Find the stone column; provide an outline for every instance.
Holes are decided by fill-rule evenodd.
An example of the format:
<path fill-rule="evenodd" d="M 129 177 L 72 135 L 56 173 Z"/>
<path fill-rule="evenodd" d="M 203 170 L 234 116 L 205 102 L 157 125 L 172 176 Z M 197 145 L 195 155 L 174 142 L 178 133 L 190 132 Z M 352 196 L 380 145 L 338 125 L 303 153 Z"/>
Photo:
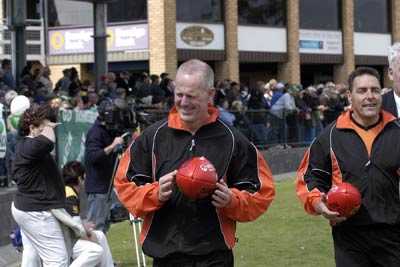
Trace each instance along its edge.
<path fill-rule="evenodd" d="M 342 0 L 342 34 L 343 56 L 343 64 L 337 65 L 334 66 L 334 79 L 335 83 L 346 83 L 348 75 L 354 70 L 355 66 L 354 43 L 354 0 Z"/>
<path fill-rule="evenodd" d="M 238 39 L 238 0 L 230 0 L 228 1 L 223 1 L 224 5 L 224 17 L 225 39 L 225 51 L 226 59 L 222 61 L 215 62 L 215 72 L 216 80 L 230 79 L 234 81 L 239 81 L 239 62 Z"/>
<path fill-rule="evenodd" d="M 400 42 L 400 1 L 396 0 L 392 0 L 391 3 L 391 15 L 392 21 L 391 19 L 392 37 L 392 42 Z"/>
<path fill-rule="evenodd" d="M 176 36 L 176 0 L 148 0 L 148 15 L 149 37 L 149 47 L 150 51 L 149 56 L 150 74 L 155 74 L 159 75 L 164 72 L 169 73 L 171 77 L 175 77 L 177 65 Z"/>
<path fill-rule="evenodd" d="M 283 63 L 278 63 L 278 80 L 285 81 L 291 83 L 300 83 L 300 64 L 299 41 L 299 27 L 300 23 L 299 10 L 299 0 L 287 0 L 287 49 L 288 61 Z"/>

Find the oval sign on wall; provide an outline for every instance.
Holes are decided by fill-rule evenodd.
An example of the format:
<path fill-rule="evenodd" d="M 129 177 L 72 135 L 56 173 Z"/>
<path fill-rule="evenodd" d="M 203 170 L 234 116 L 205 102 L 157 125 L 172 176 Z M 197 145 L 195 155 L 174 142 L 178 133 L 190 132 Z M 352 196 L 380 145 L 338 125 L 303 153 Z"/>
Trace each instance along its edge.
<path fill-rule="evenodd" d="M 214 36 L 213 32 L 209 29 L 203 26 L 189 26 L 182 30 L 180 36 L 183 42 L 184 42 L 188 45 L 192 46 L 197 47 L 205 46 L 209 44 L 214 40 Z"/>

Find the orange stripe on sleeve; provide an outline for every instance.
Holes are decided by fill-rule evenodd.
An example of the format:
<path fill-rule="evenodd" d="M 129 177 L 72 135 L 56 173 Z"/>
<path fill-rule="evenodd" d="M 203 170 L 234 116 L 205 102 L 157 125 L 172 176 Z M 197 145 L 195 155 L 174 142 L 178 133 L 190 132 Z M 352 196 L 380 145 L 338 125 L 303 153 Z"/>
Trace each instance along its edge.
<path fill-rule="evenodd" d="M 159 188 L 158 182 L 149 183 L 141 186 L 137 186 L 134 182 L 129 181 L 127 177 L 127 172 L 129 167 L 131 163 L 131 145 L 123 154 L 119 163 L 116 173 L 114 181 L 114 185 L 117 192 L 118 197 L 121 202 L 128 210 L 132 214 L 137 217 L 143 217 L 148 214 L 158 209 L 162 206 L 158 198 Z"/>
<path fill-rule="evenodd" d="M 339 164 L 335 154 L 332 149 L 331 149 L 330 153 L 332 169 L 332 183 L 336 185 L 341 184 L 343 179 L 342 175 L 342 172 L 341 172 Z"/>
<path fill-rule="evenodd" d="M 303 203 L 305 211 L 310 214 L 314 215 L 318 215 L 315 210 L 314 206 L 317 202 L 321 201 L 321 192 L 316 188 L 315 188 L 311 191 L 308 190 L 307 185 L 304 179 L 304 176 L 308 168 L 309 162 L 310 149 L 308 149 L 305 154 L 303 158 L 297 171 L 296 190 L 297 195 L 301 202 Z"/>
<path fill-rule="evenodd" d="M 259 191 L 253 193 L 243 190 L 242 191 L 235 188 L 230 188 L 233 194 L 231 203 L 220 211 L 229 218 L 235 221 L 243 222 L 255 220 L 257 218 L 266 211 L 268 207 L 271 203 L 274 198 L 275 194 L 275 190 L 271 171 L 269 167 L 263 157 L 256 148 L 258 167 L 258 176 L 261 185 Z"/>

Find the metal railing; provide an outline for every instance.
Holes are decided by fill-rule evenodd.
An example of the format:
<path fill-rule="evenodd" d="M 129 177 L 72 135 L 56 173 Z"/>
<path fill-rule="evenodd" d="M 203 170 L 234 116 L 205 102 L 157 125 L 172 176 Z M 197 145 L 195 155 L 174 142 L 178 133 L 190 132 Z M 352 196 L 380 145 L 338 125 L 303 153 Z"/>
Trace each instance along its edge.
<path fill-rule="evenodd" d="M 279 114 L 283 116 L 278 116 L 267 110 L 260 110 L 232 111 L 228 111 L 236 117 L 232 125 L 239 130 L 243 134 L 258 147 L 264 149 L 276 146 L 290 147 L 299 146 L 308 146 L 316 136 L 322 129 L 322 123 L 318 112 L 314 111 L 307 114 L 300 112 L 289 112 L 284 110 Z M 146 122 L 141 124 L 142 129 L 148 125 L 164 118 L 168 115 L 168 111 L 162 110 L 144 108 L 143 111 Z"/>

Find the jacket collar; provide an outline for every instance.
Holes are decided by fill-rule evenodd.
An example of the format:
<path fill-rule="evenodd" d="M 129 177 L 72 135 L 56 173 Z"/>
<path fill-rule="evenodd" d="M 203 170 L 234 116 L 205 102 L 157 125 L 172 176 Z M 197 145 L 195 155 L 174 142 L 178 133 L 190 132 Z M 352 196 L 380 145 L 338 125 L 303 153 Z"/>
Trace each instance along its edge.
<path fill-rule="evenodd" d="M 168 117 L 168 126 L 175 129 L 188 131 L 190 132 L 189 128 L 185 124 L 181 119 L 175 105 L 173 107 L 170 111 Z M 209 105 L 208 110 L 209 115 L 210 115 L 207 120 L 202 126 L 215 122 L 219 116 L 219 111 L 216 107 Z"/>
<path fill-rule="evenodd" d="M 351 118 L 351 110 L 348 110 L 340 115 L 337 120 L 336 127 L 336 128 L 341 129 L 354 129 L 354 124 Z M 383 124 L 383 128 L 389 123 L 397 119 L 395 117 L 390 113 L 386 111 L 382 110 L 381 109 L 380 115 L 382 119 Z"/>

